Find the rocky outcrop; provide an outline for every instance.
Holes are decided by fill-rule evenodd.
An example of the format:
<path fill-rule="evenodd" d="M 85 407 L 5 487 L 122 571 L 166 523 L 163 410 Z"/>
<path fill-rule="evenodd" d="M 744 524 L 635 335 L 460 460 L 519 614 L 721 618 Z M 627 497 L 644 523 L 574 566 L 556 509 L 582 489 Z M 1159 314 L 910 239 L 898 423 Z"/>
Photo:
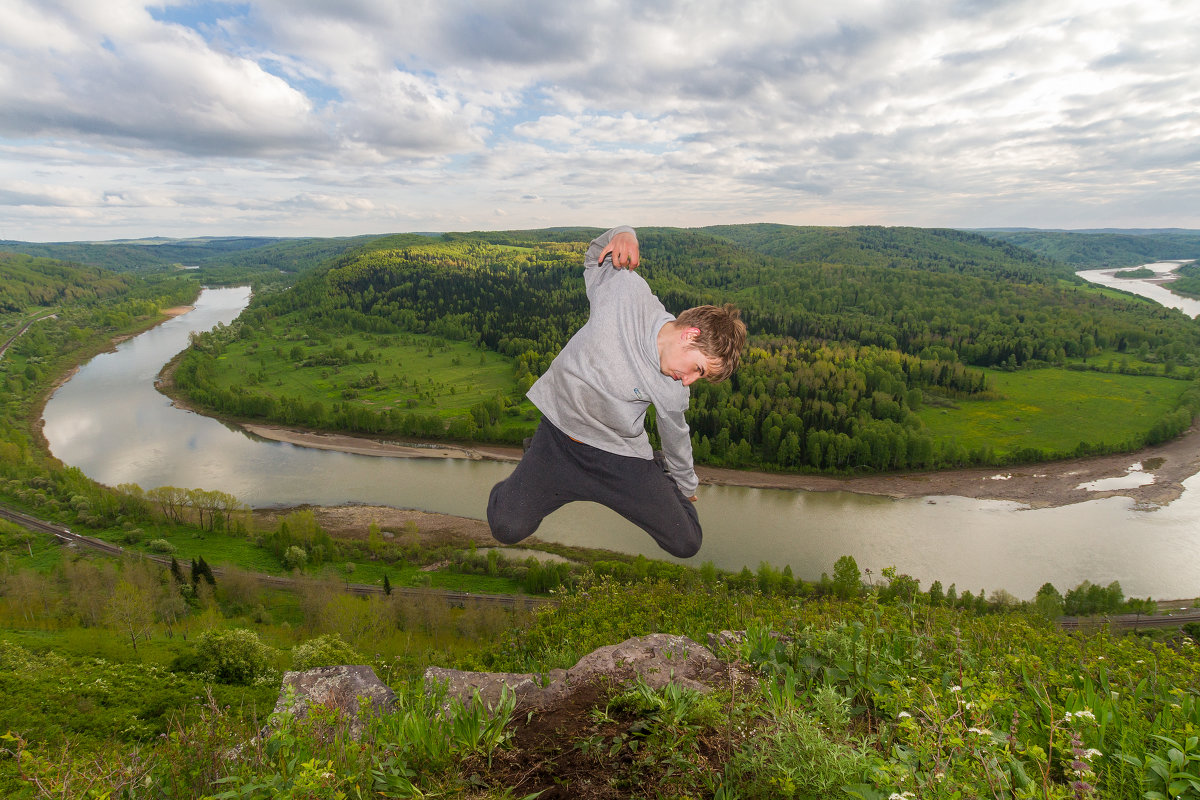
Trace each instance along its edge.
<path fill-rule="evenodd" d="M 720 660 L 707 648 L 684 636 L 665 634 L 654 634 L 630 639 L 618 644 L 600 648 L 585 656 L 568 670 L 556 670 L 545 675 L 530 674 L 470 672 L 431 667 L 425 673 L 426 691 L 445 691 L 447 696 L 469 704 L 477 693 L 482 702 L 494 706 L 505 689 L 514 694 L 520 706 L 532 710 L 542 710 L 561 704 L 575 689 L 604 680 L 627 683 L 639 678 L 652 688 L 659 689 L 671 682 L 704 693 L 716 686 L 753 679 L 735 667 Z"/>
<path fill-rule="evenodd" d="M 424 674 L 426 692 L 445 692 L 446 700 L 457 699 L 467 705 L 476 699 L 493 708 L 506 691 L 514 695 L 520 708 L 536 712 L 563 705 L 576 690 L 606 681 L 619 686 L 639 679 L 655 690 L 672 683 L 703 693 L 715 687 L 754 681 L 753 677 L 715 656 L 711 650 L 682 635 L 652 634 L 600 648 L 584 656 L 569 670 L 556 669 L 544 674 L 473 672 L 431 667 Z M 366 723 L 360 716 L 364 698 L 373 714 L 387 712 L 395 705 L 395 694 L 366 666 L 335 666 L 285 674 L 275 714 L 286 712 L 299 721 L 311 717 L 313 709 L 322 708 L 338 713 L 322 722 L 330 725 L 329 736 L 345 725 L 352 737 L 359 738 Z M 709 637 L 713 646 L 727 646 L 738 641 L 741 632 L 724 631 Z"/>
<path fill-rule="evenodd" d="M 349 734 L 357 740 L 367 722 L 359 714 L 364 707 L 363 700 L 372 713 L 377 714 L 391 710 L 396 701 L 394 692 L 379 680 L 369 666 L 331 666 L 300 672 L 288 672 L 284 675 L 279 698 L 274 709 L 275 714 L 287 713 L 297 720 L 305 720 L 316 707 L 336 712 L 337 725 L 347 725 Z"/>

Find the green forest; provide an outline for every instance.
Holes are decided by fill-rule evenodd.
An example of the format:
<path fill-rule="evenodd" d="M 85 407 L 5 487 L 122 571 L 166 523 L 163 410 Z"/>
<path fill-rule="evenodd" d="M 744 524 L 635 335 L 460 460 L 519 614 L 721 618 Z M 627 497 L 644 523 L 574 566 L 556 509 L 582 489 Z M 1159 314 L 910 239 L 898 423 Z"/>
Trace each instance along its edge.
<path fill-rule="evenodd" d="M 670 311 L 712 302 L 736 301 L 751 331 L 751 348 L 740 371 L 725 385 L 696 384 L 688 417 L 698 463 L 769 470 L 874 471 L 1013 463 L 1126 450 L 1167 440 L 1187 429 L 1200 407 L 1200 326 L 1178 313 L 1136 298 L 1090 288 L 1065 265 L 1005 243 L 962 231 L 871 227 L 831 229 L 749 224 L 689 230 L 648 228 L 639 231 L 645 277 Z M 308 273 L 288 290 L 258 293 L 236 324 L 198 338 L 176 367 L 174 382 L 190 401 L 228 416 L 376 434 L 514 442 L 530 434 L 536 420 L 522 394 L 586 318 L 587 307 L 579 272 L 585 243 L 599 230 L 552 230 L 378 238 Z M 1033 387 L 1058 385 L 1061 372 L 1100 372 L 1158 380 L 1126 387 L 1130 394 L 1148 392 L 1162 401 L 1090 428 L 1086 418 L 1063 419 L 1049 438 L 964 446 L 958 422 L 942 426 L 922 412 L 934 406 L 954 419 L 972 418 L 990 401 L 1002 401 L 994 375 L 1017 372 Z M 413 363 L 391 349 L 399 337 L 415 335 L 439 353 L 456 341 L 511 360 L 511 383 L 464 387 L 462 377 L 421 371 L 421 390 L 414 388 Z"/>

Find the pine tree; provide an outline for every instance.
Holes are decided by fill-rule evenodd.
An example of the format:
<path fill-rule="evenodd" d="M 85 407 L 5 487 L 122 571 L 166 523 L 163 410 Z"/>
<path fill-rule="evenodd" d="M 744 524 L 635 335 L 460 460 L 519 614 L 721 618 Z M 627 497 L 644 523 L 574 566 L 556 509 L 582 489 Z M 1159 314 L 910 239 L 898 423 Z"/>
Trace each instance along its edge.
<path fill-rule="evenodd" d="M 200 555 L 197 568 L 199 571 L 201 576 L 213 587 L 215 587 L 215 577 L 211 568 L 205 561 Z"/>
<path fill-rule="evenodd" d="M 386 573 L 383 578 L 383 589 L 386 596 L 390 596 L 392 592 L 392 587 L 389 579 Z"/>
<path fill-rule="evenodd" d="M 172 555 L 170 563 L 170 572 L 177 585 L 182 586 L 185 582 L 180 566 L 176 558 Z"/>

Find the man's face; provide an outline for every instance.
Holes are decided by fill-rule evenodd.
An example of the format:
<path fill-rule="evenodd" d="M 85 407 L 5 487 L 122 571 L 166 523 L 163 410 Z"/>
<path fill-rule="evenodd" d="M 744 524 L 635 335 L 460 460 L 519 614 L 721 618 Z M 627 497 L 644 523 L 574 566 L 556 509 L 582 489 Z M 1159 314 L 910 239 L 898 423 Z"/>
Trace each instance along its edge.
<path fill-rule="evenodd" d="M 697 380 L 713 373 L 715 365 L 707 356 L 691 343 L 700 332 L 698 328 L 693 327 L 674 332 L 668 336 L 660 349 L 660 369 L 663 374 L 688 386 Z"/>

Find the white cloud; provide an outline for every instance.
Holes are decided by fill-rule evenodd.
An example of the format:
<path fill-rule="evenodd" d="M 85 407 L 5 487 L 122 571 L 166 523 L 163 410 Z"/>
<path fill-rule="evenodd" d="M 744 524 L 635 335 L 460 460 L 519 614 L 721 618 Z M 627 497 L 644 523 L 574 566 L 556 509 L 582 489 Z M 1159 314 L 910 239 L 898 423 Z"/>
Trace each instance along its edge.
<path fill-rule="evenodd" d="M 834 6 L 773 0 L 610 0 L 565 4 L 543 0 L 345 0 L 257 0 L 236 4 L 0 0 L 0 186 L 0 224 L 11 239 L 14 226 L 29 226 L 28 238 L 56 238 L 45 210 L 62 207 L 64 231 L 85 207 L 118 235 L 157 233 L 156 224 L 188 229 L 180 207 L 212 209 L 204 223 L 267 233 L 354 233 L 408 222 L 416 229 L 487 226 L 505 211 L 507 225 L 606 223 L 625 209 L 623 220 L 681 225 L 762 220 L 810 223 L 1093 226 L 1146 224 L 1200 227 L 1195 203 L 1200 157 L 1199 8 L 1189 0 L 915 0 L 845 0 Z"/>

